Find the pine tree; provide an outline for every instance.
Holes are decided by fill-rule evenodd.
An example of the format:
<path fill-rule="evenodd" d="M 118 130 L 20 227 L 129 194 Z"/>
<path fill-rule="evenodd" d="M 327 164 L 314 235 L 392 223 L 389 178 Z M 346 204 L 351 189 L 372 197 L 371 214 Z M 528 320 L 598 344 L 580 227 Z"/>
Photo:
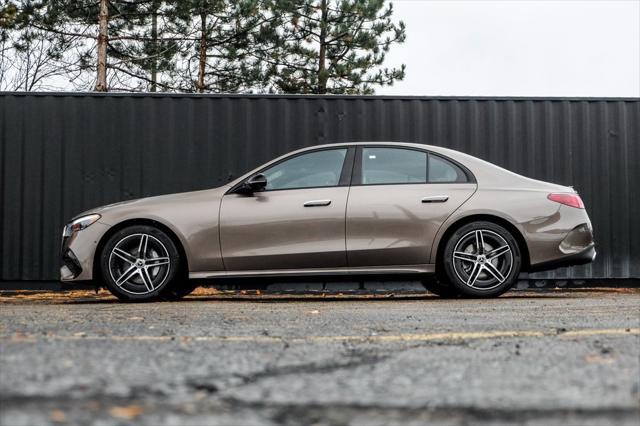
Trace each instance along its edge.
<path fill-rule="evenodd" d="M 108 67 L 119 73 L 130 77 L 129 85 L 124 89 L 133 90 L 147 90 L 152 92 L 178 90 L 178 86 L 171 76 L 176 68 L 176 56 L 184 47 L 184 35 L 176 22 L 176 12 L 174 4 L 165 1 L 155 0 L 147 0 L 136 5 L 128 4 L 121 8 L 117 7 L 119 16 L 126 21 L 126 25 L 119 29 L 119 38 L 110 42 L 108 46 L 108 55 L 111 60 Z M 131 81 L 137 82 L 137 86 L 131 87 Z"/>
<path fill-rule="evenodd" d="M 176 16 L 181 20 L 184 34 L 190 34 L 186 39 L 185 48 L 181 54 L 181 61 L 178 73 L 182 90 L 201 92 L 229 92 L 248 91 L 263 84 L 263 77 L 258 59 L 250 53 L 263 44 L 262 34 L 273 30 L 273 25 L 276 20 L 265 6 L 265 0 L 176 0 Z"/>
<path fill-rule="evenodd" d="M 77 39 L 65 36 L 54 41 L 48 32 L 30 25 L 43 2 L 0 0 L 0 90 L 21 90 L 28 91 L 54 88 L 47 84 L 53 77 L 62 76 L 67 72 L 62 59 L 65 52 L 77 46 Z"/>
<path fill-rule="evenodd" d="M 47 77 L 63 75 L 78 89 L 143 91 L 232 92 L 263 91 L 267 92 L 337 94 L 373 93 L 375 86 L 390 85 L 404 77 L 404 66 L 384 68 L 385 57 L 392 45 L 405 40 L 405 24 L 392 21 L 393 7 L 385 0 L 52 0 L 0 0 L 0 76 L 7 67 L 13 67 L 8 74 L 25 73 L 16 87 L 35 88 L 42 87 Z M 46 66 L 31 74 L 32 53 Z M 19 63 L 18 69 L 11 62 L 11 54 Z"/>
<path fill-rule="evenodd" d="M 72 2 L 64 0 L 43 0 L 41 1 L 22 1 L 21 8 L 24 14 L 30 16 L 28 26 L 49 33 L 52 41 L 61 46 L 68 44 L 69 39 L 81 40 L 74 49 L 66 49 L 62 63 L 67 69 L 70 80 L 74 81 L 79 88 L 87 89 L 92 79 L 95 91 L 106 91 L 110 88 L 121 90 L 142 90 L 159 87 L 168 90 L 174 89 L 170 84 L 163 84 L 157 80 L 158 71 L 171 68 L 171 61 L 178 49 L 175 42 L 182 37 L 158 35 L 157 26 L 155 32 L 150 33 L 152 19 L 157 17 L 163 3 L 157 0 L 76 0 Z M 88 77 L 87 73 L 92 73 L 94 77 Z"/>
<path fill-rule="evenodd" d="M 65 0 L 23 0 L 20 5 L 24 16 L 29 16 L 29 27 L 50 34 L 51 40 L 59 46 L 69 46 L 69 40 L 81 40 L 73 49 L 67 49 L 61 62 L 76 87 L 85 90 L 91 86 L 97 91 L 106 90 L 228 92 L 249 91 L 263 84 L 263 75 L 259 60 L 249 53 L 261 43 L 261 34 L 274 31 L 272 24 L 277 20 L 266 6 L 266 0 L 76 0 L 72 2 Z"/>
<path fill-rule="evenodd" d="M 18 14 L 18 8 L 16 4 L 12 1 L 0 0 L 0 30 L 7 30 L 13 27 L 16 23 L 17 18 Z"/>
<path fill-rule="evenodd" d="M 279 17 L 281 27 L 277 32 L 270 50 L 256 53 L 261 55 L 265 72 L 270 77 L 266 90 L 289 93 L 372 94 L 375 86 L 392 85 L 395 81 L 404 79 L 405 65 L 395 68 L 382 67 L 387 53 L 393 44 L 405 41 L 405 24 L 401 21 L 396 24 L 392 21 L 393 7 L 384 0 L 278 0 L 271 5 L 272 14 Z"/>

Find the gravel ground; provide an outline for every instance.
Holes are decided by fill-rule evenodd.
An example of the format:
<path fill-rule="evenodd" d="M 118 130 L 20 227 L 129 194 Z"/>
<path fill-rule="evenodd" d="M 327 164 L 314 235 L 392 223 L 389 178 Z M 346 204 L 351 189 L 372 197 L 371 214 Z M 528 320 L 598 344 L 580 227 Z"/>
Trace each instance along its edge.
<path fill-rule="evenodd" d="M 47 424 L 235 425 L 240 424 L 428 424 L 445 425 L 489 424 L 636 425 L 640 423 L 640 289 L 610 289 L 518 291 L 494 300 L 445 300 L 427 295 L 271 295 L 203 289 L 183 301 L 148 304 L 122 304 L 103 292 L 0 292 L 0 424 L 9 426 Z"/>

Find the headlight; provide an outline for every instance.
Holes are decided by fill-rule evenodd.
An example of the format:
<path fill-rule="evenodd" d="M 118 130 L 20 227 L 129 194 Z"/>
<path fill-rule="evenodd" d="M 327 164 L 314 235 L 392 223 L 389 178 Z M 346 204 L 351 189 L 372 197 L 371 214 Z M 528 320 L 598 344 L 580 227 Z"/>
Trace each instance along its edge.
<path fill-rule="evenodd" d="M 68 224 L 64 227 L 63 236 L 66 237 L 70 236 L 74 233 L 84 229 L 91 225 L 100 219 L 101 216 L 98 214 L 90 214 L 92 215 L 83 216 L 74 220 Z"/>

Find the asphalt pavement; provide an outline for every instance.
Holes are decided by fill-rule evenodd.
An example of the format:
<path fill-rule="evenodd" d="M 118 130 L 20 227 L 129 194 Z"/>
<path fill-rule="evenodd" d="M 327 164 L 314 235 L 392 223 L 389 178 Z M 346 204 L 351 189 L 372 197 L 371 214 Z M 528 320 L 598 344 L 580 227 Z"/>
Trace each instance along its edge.
<path fill-rule="evenodd" d="M 342 294 L 278 295 L 203 289 L 182 301 L 145 304 L 119 303 L 105 292 L 96 294 L 86 291 L 48 292 L 4 291 L 0 293 L 0 422 L 3 426 L 48 424 L 235 425 L 351 424 L 356 425 L 417 424 L 456 425 L 479 424 L 640 425 L 640 289 L 582 289 L 515 291 L 494 300 L 446 300 L 424 294 L 355 296 Z"/>

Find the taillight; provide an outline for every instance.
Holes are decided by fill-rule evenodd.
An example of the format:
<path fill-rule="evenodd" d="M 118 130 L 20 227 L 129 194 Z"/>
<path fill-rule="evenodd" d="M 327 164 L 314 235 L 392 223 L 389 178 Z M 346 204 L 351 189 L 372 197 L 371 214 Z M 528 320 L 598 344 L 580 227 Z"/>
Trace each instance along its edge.
<path fill-rule="evenodd" d="M 583 209 L 585 208 L 584 204 L 580 196 L 574 193 L 550 193 L 547 198 L 552 201 L 557 202 L 561 204 L 576 208 Z"/>

